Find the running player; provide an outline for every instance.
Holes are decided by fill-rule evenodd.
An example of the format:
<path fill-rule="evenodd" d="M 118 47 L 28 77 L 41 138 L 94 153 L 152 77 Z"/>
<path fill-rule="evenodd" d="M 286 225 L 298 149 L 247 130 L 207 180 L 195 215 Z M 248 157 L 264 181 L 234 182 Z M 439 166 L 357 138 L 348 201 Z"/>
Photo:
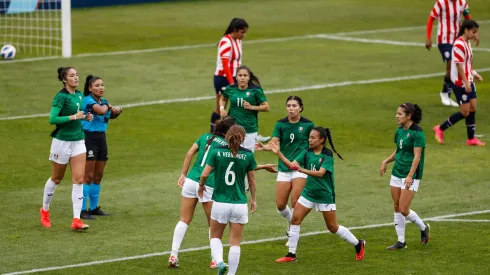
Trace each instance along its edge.
<path fill-rule="evenodd" d="M 308 148 L 308 144 L 309 134 L 314 127 L 314 123 L 306 118 L 301 116 L 301 112 L 305 109 L 301 98 L 297 96 L 289 96 L 286 101 L 286 108 L 288 116 L 276 122 L 270 143 L 279 144 L 281 153 L 288 159 L 295 159 L 303 150 Z M 293 210 L 301 194 L 306 182 L 307 175 L 298 171 L 293 171 L 281 161 L 279 161 L 276 189 L 276 206 L 279 213 L 288 220 L 288 233 L 292 217 L 293 212 L 288 206 L 288 199 L 291 194 L 291 207 Z M 270 147 L 259 142 L 256 147 L 259 150 L 271 151 Z"/>
<path fill-rule="evenodd" d="M 107 100 L 103 97 L 105 89 L 104 82 L 99 76 L 87 75 L 84 90 L 83 109 L 85 114 L 90 113 L 94 114 L 94 120 L 91 122 L 83 121 L 82 125 L 85 134 L 86 160 L 83 190 L 83 202 L 81 216 L 82 219 L 94 219 L 93 215 L 97 215 L 102 216 L 109 214 L 102 211 L 98 203 L 99 202 L 100 186 L 107 160 L 108 160 L 108 154 L 106 138 L 106 132 L 109 120 L 117 118 L 122 113 L 122 108 L 118 107 L 112 107 Z M 90 205 L 87 211 L 87 199 L 90 198 Z"/>
<path fill-rule="evenodd" d="M 214 171 L 215 181 L 215 186 L 212 198 L 214 202 L 212 207 L 210 228 L 211 236 L 210 244 L 212 255 L 218 264 L 218 274 L 224 275 L 228 267 L 223 260 L 223 245 L 221 241 L 226 225 L 230 223 L 230 232 L 229 239 L 230 247 L 228 259 L 229 268 L 228 275 L 234 275 L 237 270 L 240 258 L 240 244 L 244 227 L 248 220 L 247 199 L 244 180 L 247 176 L 251 193 L 250 210 L 253 214 L 256 210 L 256 185 L 254 171 L 257 165 L 255 161 L 253 152 L 240 146 L 245 139 L 245 129 L 237 124 L 231 127 L 226 135 L 228 145 L 216 147 L 210 154 L 200 179 L 198 195 L 203 198 L 205 188 L 205 184 L 211 172 Z"/>
<path fill-rule="evenodd" d="M 460 19 L 463 15 L 466 20 L 471 19 L 468 5 L 466 0 L 437 0 L 428 18 L 426 34 L 426 47 L 429 51 L 432 46 L 432 30 L 433 22 L 436 18 L 438 22 L 437 42 L 438 48 L 442 56 L 442 60 L 446 63 L 446 73 L 444 80 L 442 91 L 440 93 L 441 100 L 443 105 L 457 107 L 458 105 L 455 101 L 450 98 L 451 90 L 451 64 L 453 43 L 459 30 Z M 478 37 L 475 38 L 476 45 L 478 45 Z"/>
<path fill-rule="evenodd" d="M 459 105 L 459 111 L 453 114 L 445 121 L 441 125 L 436 125 L 433 129 L 435 133 L 436 140 L 443 145 L 444 131 L 461 120 L 465 118 L 467 133 L 467 139 L 466 144 L 469 146 L 483 146 L 486 144 L 475 137 L 476 121 L 476 112 L 477 98 L 474 80 L 482 81 L 482 77 L 473 69 L 473 58 L 472 49 L 469 41 L 475 38 L 478 31 L 479 26 L 475 20 L 465 20 L 462 25 L 459 32 L 453 48 L 453 55 L 451 71 L 451 83 Z"/>
<path fill-rule="evenodd" d="M 238 83 L 226 88 L 219 102 L 220 108 L 220 114 L 222 118 L 228 115 L 228 113 L 225 109 L 228 101 L 230 101 L 230 106 L 229 115 L 235 118 L 237 122 L 237 124 L 245 128 L 246 136 L 242 146 L 247 149 L 253 152 L 255 149 L 255 145 L 257 140 L 258 124 L 258 112 L 265 112 L 269 111 L 269 106 L 265 95 L 261 87 L 259 80 L 247 66 L 240 66 L 237 71 L 237 77 Z"/>
<path fill-rule="evenodd" d="M 394 161 L 390 183 L 391 190 L 394 206 L 394 222 L 398 240 L 394 245 L 387 247 L 388 250 L 394 250 L 406 248 L 405 233 L 405 218 L 418 226 L 421 231 L 421 244 L 426 245 L 429 241 L 430 237 L 429 232 L 430 228 L 429 225 L 424 223 L 414 211 L 409 208 L 415 194 L 418 190 L 424 167 L 424 157 L 426 142 L 425 134 L 419 124 L 422 118 L 422 110 L 417 104 L 405 103 L 398 107 L 396 115 L 397 122 L 400 127 L 396 130 L 394 141 L 396 145 L 396 150 L 386 159 L 382 163 L 380 169 L 380 175 L 383 176 L 386 172 L 387 164 Z"/>
<path fill-rule="evenodd" d="M 332 151 L 324 146 L 327 138 L 332 149 L 341 160 L 342 158 L 336 151 L 334 147 L 329 128 L 315 127 L 310 133 L 308 142 L 310 148 L 302 151 L 292 162 L 284 156 L 275 143 L 270 143 L 270 149 L 279 156 L 280 160 L 288 167 L 292 170 L 296 170 L 308 175 L 307 181 L 296 206 L 293 214 L 288 243 L 289 251 L 286 256 L 276 260 L 276 262 L 289 262 L 296 261 L 296 252 L 299 238 L 301 222 L 310 212 L 313 208 L 322 213 L 326 224 L 329 231 L 336 234 L 344 240 L 353 245 L 356 251 L 356 260 L 360 260 L 364 257 L 365 249 L 365 240 L 359 240 L 346 228 L 337 224 L 334 177 L 334 160 Z"/>
<path fill-rule="evenodd" d="M 226 30 L 224 35 L 218 43 L 218 48 L 216 68 L 214 76 L 214 84 L 216 95 L 216 102 L 215 109 L 212 114 L 210 123 L 211 127 L 211 133 L 213 133 L 213 128 L 216 122 L 220 117 L 220 98 L 223 92 L 228 85 L 234 85 L 236 82 L 236 76 L 237 70 L 242 64 L 242 41 L 248 31 L 249 25 L 243 18 L 233 18 Z M 261 142 L 265 142 L 271 137 L 263 137 L 258 134 L 257 140 Z"/>
<path fill-rule="evenodd" d="M 226 117 L 216 122 L 214 134 L 203 134 L 190 148 L 185 157 L 181 175 L 177 184 L 182 188 L 182 194 L 180 216 L 180 220 L 177 224 L 174 231 L 172 246 L 172 250 L 168 261 L 169 267 L 174 268 L 179 266 L 178 253 L 187 229 L 192 220 L 197 202 L 201 202 L 209 224 L 210 220 L 212 203 L 212 197 L 215 183 L 214 172 L 212 171 L 205 184 L 205 190 L 202 197 L 197 197 L 198 186 L 200 177 L 205 165 L 207 158 L 212 150 L 217 146 L 228 146 L 225 136 L 231 126 L 236 124 L 235 120 L 231 117 Z M 264 169 L 272 173 L 277 172 L 272 164 L 257 165 L 256 170 Z M 190 163 L 192 158 L 197 152 L 197 157 L 190 172 L 189 172 Z M 217 268 L 217 263 L 211 259 L 210 268 Z"/>
<path fill-rule="evenodd" d="M 83 94 L 76 89 L 79 83 L 78 72 L 72 67 L 60 67 L 58 70 L 58 80 L 63 83 L 63 88 L 56 95 L 53 100 L 49 118 L 49 122 L 56 125 L 56 129 L 51 133 L 52 141 L 49 160 L 52 160 L 52 171 L 51 176 L 47 181 L 44 188 L 43 205 L 40 211 L 40 216 L 41 224 L 47 228 L 51 227 L 49 207 L 56 188 L 63 178 L 66 170 L 67 164 L 70 163 L 73 184 L 72 189 L 73 217 L 74 216 L 71 226 L 72 230 L 86 230 L 89 226 L 80 220 L 80 214 L 82 206 L 83 194 L 82 185 L 85 166 L 85 154 L 86 150 L 84 142 L 84 133 L 81 124 L 81 120 L 85 120 L 92 121 L 93 117 L 91 113 L 85 115 L 81 108 Z"/>

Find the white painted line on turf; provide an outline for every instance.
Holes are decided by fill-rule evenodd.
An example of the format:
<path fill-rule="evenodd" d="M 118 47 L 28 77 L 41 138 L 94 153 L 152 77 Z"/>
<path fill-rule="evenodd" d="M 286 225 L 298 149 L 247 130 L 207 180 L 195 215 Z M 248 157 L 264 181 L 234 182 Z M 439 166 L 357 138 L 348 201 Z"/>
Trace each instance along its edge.
<path fill-rule="evenodd" d="M 344 41 L 364 43 L 375 44 L 383 44 L 401 46 L 406 46 L 419 47 L 421 48 L 425 46 L 425 43 L 411 42 L 407 42 L 391 40 L 375 39 L 370 39 L 354 37 L 350 37 L 335 35 L 323 34 L 319 34 L 315 37 L 319 38 L 331 40 Z M 481 51 L 490 52 L 490 48 L 485 48 L 473 47 L 472 50 L 475 51 Z M 431 45 L 435 48 L 437 48 L 437 44 Z"/>
<path fill-rule="evenodd" d="M 17 275 L 57 270 L 80 267 L 96 265 L 117 262 L 153 257 L 160 256 L 169 255 L 171 251 L 153 253 L 105 260 L 88 262 L 84 263 L 67 265 L 63 266 L 58 266 L 28 270 L 1 274 L 4 275 Z M 426 221 L 430 221 L 447 218 L 474 215 L 479 214 L 490 213 L 490 209 L 488 210 L 476 211 L 432 217 L 430 218 L 425 218 Z M 287 239 L 286 235 L 279 237 L 254 240 L 241 242 L 241 245 L 251 244 L 255 244 L 274 241 Z M 389 223 L 375 224 L 353 227 L 349 227 L 350 230 L 363 229 L 376 228 L 388 226 L 393 226 L 392 222 Z M 181 253 L 206 250 L 210 248 L 209 246 L 202 246 L 193 248 L 183 249 L 178 252 Z M 330 233 L 327 231 L 314 231 L 316 232 L 311 232 L 300 234 L 300 236 L 309 236 Z M 225 247 L 230 245 L 224 244 Z"/>
<path fill-rule="evenodd" d="M 434 73 L 430 74 L 426 74 L 407 76 L 388 78 L 374 79 L 368 80 L 348 81 L 333 83 L 329 83 L 307 86 L 301 86 L 293 88 L 288 88 L 265 91 L 266 94 L 286 93 L 329 88 L 357 85 L 383 83 L 428 78 L 445 75 L 443 73 Z M 206 100 L 215 99 L 215 96 L 206 96 L 202 97 L 194 97 L 184 98 L 168 99 L 144 102 L 124 104 L 118 106 L 125 108 L 153 105 L 187 102 L 192 102 Z M 15 120 L 33 118 L 46 117 L 50 115 L 46 113 L 42 114 L 37 114 L 18 116 L 0 117 L 0 121 L 9 120 Z M 488 68 L 477 69 L 478 72 L 485 72 L 490 71 L 490 67 Z"/>
<path fill-rule="evenodd" d="M 90 53 L 78 54 L 73 56 L 73 58 L 82 57 L 107 56 L 133 54 L 157 52 L 168 51 L 173 51 L 203 48 L 212 47 L 216 47 L 216 43 L 208 43 L 204 44 L 186 45 L 144 49 L 112 52 Z M 413 27 L 407 27 L 383 29 L 372 30 L 356 31 L 334 33 L 330 35 L 336 35 L 340 36 L 345 35 L 357 35 L 374 34 L 416 30 L 421 29 L 425 29 L 425 26 L 417 26 Z M 313 34 L 311 35 L 295 36 L 267 39 L 261 39 L 244 41 L 244 44 L 254 44 L 261 43 L 280 42 L 303 39 L 320 38 L 316 36 L 323 34 Z M 20 63 L 40 61 L 62 59 L 62 57 L 56 56 L 47 56 L 41 57 L 19 59 L 0 62 L 0 65 L 5 64 Z M 480 24 L 490 23 L 490 20 L 484 20 L 477 22 Z"/>
<path fill-rule="evenodd" d="M 490 222 L 490 220 L 476 219 L 477 220 L 473 219 L 431 219 L 431 221 L 440 222 Z"/>

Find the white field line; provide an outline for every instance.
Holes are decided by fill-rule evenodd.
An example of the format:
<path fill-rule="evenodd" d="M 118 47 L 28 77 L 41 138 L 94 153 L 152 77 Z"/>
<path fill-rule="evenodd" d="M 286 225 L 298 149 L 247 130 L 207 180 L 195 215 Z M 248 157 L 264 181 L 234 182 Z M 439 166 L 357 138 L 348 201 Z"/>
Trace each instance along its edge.
<path fill-rule="evenodd" d="M 391 40 L 374 39 L 370 39 L 354 37 L 350 37 L 335 35 L 323 34 L 319 34 L 315 37 L 331 40 L 345 41 L 354 42 L 374 44 L 383 44 L 401 46 L 410 46 L 423 48 L 425 45 L 425 43 L 411 42 L 407 42 Z M 485 48 L 473 47 L 472 50 L 475 51 L 481 51 L 490 52 L 490 48 Z M 437 49 L 437 44 L 433 44 L 432 46 Z"/>
<path fill-rule="evenodd" d="M 291 88 L 280 89 L 265 91 L 266 94 L 287 93 L 304 91 L 347 86 L 356 85 L 370 84 L 383 83 L 428 78 L 445 75 L 443 73 L 434 73 L 430 74 L 425 74 L 387 78 L 364 80 L 348 81 L 333 83 L 326 83 L 308 86 L 302 86 Z M 144 102 L 125 104 L 118 106 L 125 108 L 163 104 L 168 104 L 184 102 L 191 102 L 215 99 L 215 96 L 206 96 L 202 97 L 194 97 L 170 99 L 159 100 Z M 37 114 L 18 116 L 0 117 L 0 121 L 45 117 L 49 116 L 49 114 L 46 113 L 42 114 Z M 478 72 L 485 72 L 490 71 L 490 67 L 488 68 L 477 69 Z"/>
<path fill-rule="evenodd" d="M 490 222 L 490 220 L 478 219 L 432 219 L 432 221 L 439 222 Z"/>
<path fill-rule="evenodd" d="M 157 52 L 182 50 L 203 48 L 216 47 L 216 43 L 208 43 L 204 44 L 187 45 L 166 47 L 145 49 L 122 51 L 99 53 L 88 53 L 73 55 L 73 58 L 83 57 L 106 56 L 133 54 Z M 395 32 L 416 30 L 421 29 L 425 29 L 425 26 L 416 26 L 412 27 L 395 28 L 371 30 L 357 31 L 333 33 L 334 36 L 351 35 L 357 35 L 374 34 Z M 262 39 L 244 41 L 244 44 L 255 44 L 262 43 L 281 42 L 294 40 L 318 38 L 317 36 L 323 34 L 311 34 L 313 35 L 293 36 L 280 38 Z M 0 65 L 5 64 L 20 63 L 40 61 L 48 60 L 63 59 L 58 56 L 46 56 L 44 57 L 26 58 L 0 62 Z M 479 21 L 479 24 L 489 23 L 490 20 Z"/>
<path fill-rule="evenodd" d="M 113 259 L 74 264 L 62 266 L 58 266 L 28 270 L 1 274 L 4 275 L 16 275 L 33 273 L 58 270 L 103 264 L 117 262 L 133 260 L 146 258 L 160 256 L 169 255 L 171 251 L 162 252 L 117 258 Z M 423 219 L 426 221 L 433 221 L 446 218 L 465 216 L 490 213 L 490 208 L 489 210 L 475 211 L 469 212 L 439 216 Z M 241 245 L 254 244 L 287 239 L 286 235 L 281 237 L 269 238 L 242 242 Z M 392 226 L 394 223 L 383 223 L 381 224 L 375 224 L 353 227 L 349 227 L 350 230 L 376 228 L 388 226 Z M 193 248 L 183 249 L 178 252 L 181 253 L 206 250 L 210 248 L 209 246 L 202 246 Z M 330 232 L 326 231 L 314 231 L 316 232 L 311 232 L 300 234 L 300 236 L 311 236 Z M 224 244 L 225 247 L 230 245 Z"/>

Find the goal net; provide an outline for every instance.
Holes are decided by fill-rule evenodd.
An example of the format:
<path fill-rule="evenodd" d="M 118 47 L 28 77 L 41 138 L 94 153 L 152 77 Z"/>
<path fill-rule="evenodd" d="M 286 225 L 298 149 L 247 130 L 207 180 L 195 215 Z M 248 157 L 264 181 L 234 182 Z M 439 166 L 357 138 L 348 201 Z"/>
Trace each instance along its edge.
<path fill-rule="evenodd" d="M 6 44 L 10 44 L 16 47 L 17 54 L 24 57 L 41 56 L 56 56 L 71 57 L 71 4 L 70 0 L 0 0 L 0 43 L 0 47 Z"/>

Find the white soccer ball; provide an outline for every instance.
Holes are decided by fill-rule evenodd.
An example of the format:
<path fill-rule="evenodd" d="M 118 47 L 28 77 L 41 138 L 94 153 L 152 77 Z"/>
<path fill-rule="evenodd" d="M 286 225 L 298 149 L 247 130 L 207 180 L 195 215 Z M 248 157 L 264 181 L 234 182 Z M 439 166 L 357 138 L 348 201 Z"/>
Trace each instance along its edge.
<path fill-rule="evenodd" d="M 7 44 L 2 47 L 0 51 L 1 58 L 5 60 L 10 60 L 15 58 L 16 53 L 16 49 L 13 45 Z"/>

